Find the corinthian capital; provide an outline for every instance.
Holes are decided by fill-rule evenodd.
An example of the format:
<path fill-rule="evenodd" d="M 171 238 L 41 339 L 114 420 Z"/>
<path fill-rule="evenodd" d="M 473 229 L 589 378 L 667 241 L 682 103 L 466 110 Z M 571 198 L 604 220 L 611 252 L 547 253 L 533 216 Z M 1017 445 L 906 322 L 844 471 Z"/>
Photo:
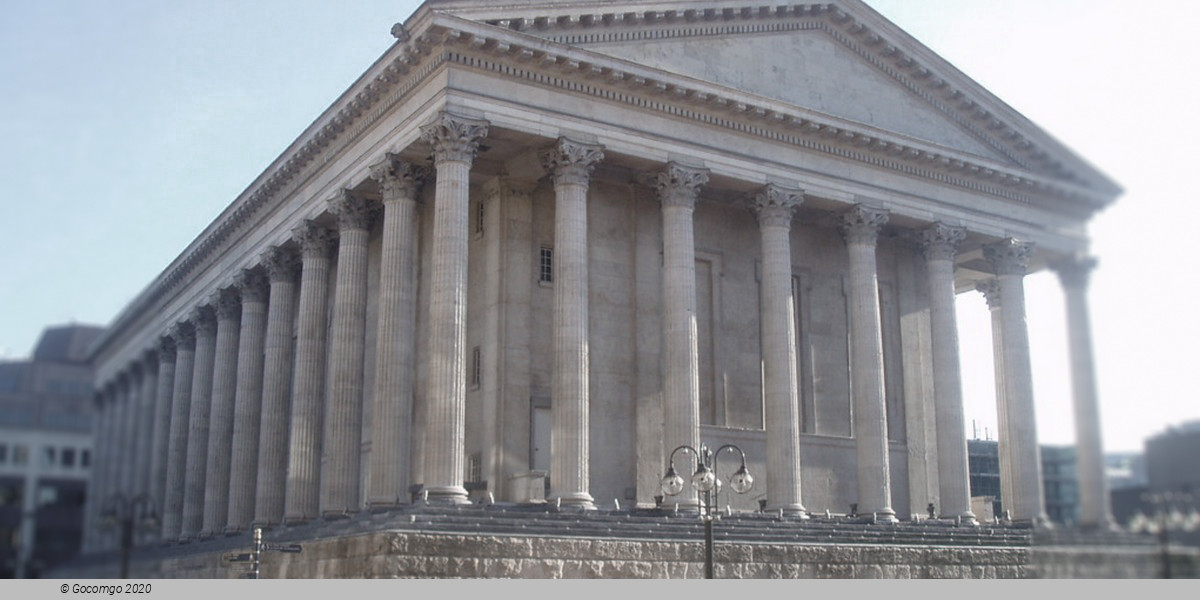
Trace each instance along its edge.
<path fill-rule="evenodd" d="M 433 146 L 436 164 L 445 161 L 472 162 L 477 151 L 481 139 L 487 135 L 489 124 L 484 120 L 462 117 L 443 111 L 434 121 L 421 127 L 421 138 Z"/>
<path fill-rule="evenodd" d="M 561 136 L 552 146 L 544 149 L 538 154 L 544 168 L 553 175 L 556 186 L 570 184 L 587 186 L 590 181 L 590 177 L 596 163 L 603 159 L 603 146 L 577 142 Z"/>
<path fill-rule="evenodd" d="M 195 309 L 190 317 L 190 320 L 194 327 L 195 333 L 197 337 L 204 336 L 212 336 L 216 334 L 217 320 L 217 316 L 214 307 L 208 304 L 199 306 Z"/>
<path fill-rule="evenodd" d="M 195 329 L 192 323 L 185 321 L 176 324 L 171 328 L 169 335 L 172 342 L 172 348 L 177 349 L 190 350 L 194 349 L 195 341 Z"/>
<path fill-rule="evenodd" d="M 369 229 L 376 212 L 376 204 L 344 188 L 339 195 L 329 200 L 328 205 L 337 218 L 338 226 L 340 231 Z"/>
<path fill-rule="evenodd" d="M 370 167 L 371 178 L 377 181 L 382 193 L 382 198 L 385 203 L 400 200 L 411 200 L 416 201 L 422 184 L 429 174 L 430 169 L 402 160 L 397 154 L 387 153 L 384 161 Z"/>
<path fill-rule="evenodd" d="M 236 289 L 240 292 L 243 302 L 252 303 L 261 303 L 266 301 L 268 293 L 268 283 L 261 269 L 244 269 L 235 276 L 233 282 Z"/>
<path fill-rule="evenodd" d="M 984 297 L 988 305 L 989 309 L 994 310 L 1001 308 L 1000 295 L 1000 289 L 999 282 L 995 280 L 986 280 L 976 282 L 976 290 L 980 292 Z"/>
<path fill-rule="evenodd" d="M 701 187 L 709 181 L 709 169 L 689 167 L 670 162 L 664 171 L 652 173 L 648 176 L 648 182 L 650 186 L 655 188 L 663 206 L 680 206 L 693 209 Z"/>
<path fill-rule="evenodd" d="M 160 338 L 157 351 L 159 360 L 164 363 L 174 363 L 176 355 L 176 342 L 170 333 Z"/>
<path fill-rule="evenodd" d="M 1096 267 L 1097 261 L 1094 257 L 1086 256 L 1072 256 L 1053 261 L 1049 266 L 1058 274 L 1060 281 L 1064 288 L 1075 289 L 1083 289 L 1087 287 L 1091 271 Z"/>
<path fill-rule="evenodd" d="M 293 236 L 300 245 L 302 253 L 305 257 L 324 258 L 328 256 L 334 236 L 333 232 L 327 228 L 311 220 L 307 220 L 293 230 Z"/>
<path fill-rule="evenodd" d="M 789 189 L 773 184 L 768 184 L 753 195 L 752 206 L 761 227 L 775 226 L 790 227 L 793 216 L 796 210 L 804 201 L 803 193 L 798 190 Z"/>
<path fill-rule="evenodd" d="M 1024 275 L 1027 271 L 1029 258 L 1032 252 L 1033 244 L 1026 242 L 1022 242 L 1012 238 L 1008 238 L 982 247 L 984 259 L 989 262 L 997 275 Z"/>
<path fill-rule="evenodd" d="M 279 246 L 272 246 L 263 254 L 262 261 L 271 282 L 294 282 L 298 275 L 299 267 L 296 252 Z"/>
<path fill-rule="evenodd" d="M 847 243 L 867 244 L 874 245 L 877 241 L 879 232 L 889 219 L 889 214 L 886 210 L 869 207 L 859 203 L 841 215 L 838 226 Z"/>
<path fill-rule="evenodd" d="M 236 287 L 227 287 L 219 290 L 215 296 L 216 313 L 218 320 L 232 320 L 240 317 L 241 309 L 241 297 Z"/>
<path fill-rule="evenodd" d="M 953 260 L 961 243 L 965 239 L 966 233 L 965 228 L 949 226 L 939 222 L 919 231 L 919 238 L 920 244 L 926 260 Z"/>

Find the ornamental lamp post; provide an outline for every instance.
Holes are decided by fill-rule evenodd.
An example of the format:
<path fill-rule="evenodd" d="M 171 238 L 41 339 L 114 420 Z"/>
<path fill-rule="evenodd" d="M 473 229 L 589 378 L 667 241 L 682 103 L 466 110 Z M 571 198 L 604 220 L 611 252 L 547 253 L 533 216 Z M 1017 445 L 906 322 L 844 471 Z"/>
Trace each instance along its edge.
<path fill-rule="evenodd" d="M 131 553 L 134 545 L 134 533 L 135 521 L 145 530 L 150 531 L 157 529 L 159 521 L 152 498 L 146 493 L 131 497 L 116 492 L 105 501 L 101 514 L 102 524 L 107 530 L 120 525 L 120 539 L 121 561 L 120 578 L 124 579 L 128 578 Z"/>
<path fill-rule="evenodd" d="M 666 496 L 675 496 L 681 493 L 685 486 L 685 480 L 676 472 L 674 464 L 675 455 L 681 451 L 691 452 L 696 461 L 697 467 L 691 478 L 692 487 L 703 494 L 700 515 L 705 527 L 705 579 L 714 579 L 713 540 L 713 521 L 719 518 L 715 510 L 719 504 L 719 496 L 722 485 L 717 469 L 719 456 L 725 451 L 736 452 L 740 458 L 740 467 L 728 477 L 730 487 L 738 494 L 745 494 L 752 489 L 754 480 L 746 466 L 745 453 L 735 444 L 725 444 L 713 452 L 704 444 L 699 451 L 688 445 L 681 445 L 670 453 L 668 470 L 661 482 L 661 488 Z"/>

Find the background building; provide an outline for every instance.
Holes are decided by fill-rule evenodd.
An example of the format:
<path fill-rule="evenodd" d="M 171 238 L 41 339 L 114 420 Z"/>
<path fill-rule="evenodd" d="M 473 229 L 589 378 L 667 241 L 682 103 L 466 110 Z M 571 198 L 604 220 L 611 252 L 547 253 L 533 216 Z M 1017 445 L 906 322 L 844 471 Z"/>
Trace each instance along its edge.
<path fill-rule="evenodd" d="M 80 548 L 83 510 L 92 459 L 92 425 L 93 371 L 86 361 L 88 348 L 104 329 L 80 324 L 46 328 L 29 361 L 0 362 L 0 574 L 7 577 L 37 577 L 44 570 L 77 554 Z"/>

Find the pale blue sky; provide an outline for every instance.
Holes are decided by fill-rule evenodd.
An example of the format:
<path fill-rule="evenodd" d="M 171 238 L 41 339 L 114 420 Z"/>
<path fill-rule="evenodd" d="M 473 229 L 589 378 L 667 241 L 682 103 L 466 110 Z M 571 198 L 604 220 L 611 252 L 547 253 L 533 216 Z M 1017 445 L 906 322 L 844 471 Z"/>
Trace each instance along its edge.
<path fill-rule="evenodd" d="M 0 358 L 26 357 L 44 326 L 72 322 L 105 324 L 153 279 L 189 242 L 394 41 L 388 29 L 416 9 L 416 1 L 218 0 L 10 0 L 0 3 L 0 174 L 6 210 L 0 241 Z M 1187 1 L 1049 0 L 868 0 L 869 4 L 1122 184 L 1127 194 L 1093 222 L 1094 251 L 1102 263 L 1092 279 L 1091 300 L 1106 444 L 1110 450 L 1139 449 L 1143 438 L 1182 420 L 1200 418 L 1200 400 L 1190 379 L 1200 325 L 1194 306 L 1193 279 L 1187 272 L 1200 213 L 1190 177 L 1196 170 L 1200 61 L 1191 41 L 1200 10 Z M 1060 288 L 1053 276 L 1038 273 L 1027 279 L 1040 437 L 1047 444 L 1073 441 Z M 959 298 L 969 416 L 995 436 L 988 324 L 982 299 L 974 292 Z"/>

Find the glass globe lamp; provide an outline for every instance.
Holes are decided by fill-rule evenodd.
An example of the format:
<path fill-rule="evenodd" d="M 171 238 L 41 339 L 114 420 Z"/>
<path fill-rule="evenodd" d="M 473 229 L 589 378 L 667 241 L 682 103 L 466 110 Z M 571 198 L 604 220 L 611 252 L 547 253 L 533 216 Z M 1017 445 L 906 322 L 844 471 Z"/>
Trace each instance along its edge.
<path fill-rule="evenodd" d="M 731 487 L 736 493 L 741 494 L 747 493 L 752 489 L 754 480 L 744 464 L 734 473 L 730 480 Z"/>
<path fill-rule="evenodd" d="M 706 465 L 700 464 L 692 477 L 692 484 L 698 491 L 705 492 L 711 491 L 716 484 L 716 477 L 712 470 Z"/>
<path fill-rule="evenodd" d="M 675 496 L 682 492 L 684 485 L 684 479 L 677 473 L 672 464 L 669 468 L 667 473 L 661 481 L 661 487 L 664 493 L 669 496 Z"/>

